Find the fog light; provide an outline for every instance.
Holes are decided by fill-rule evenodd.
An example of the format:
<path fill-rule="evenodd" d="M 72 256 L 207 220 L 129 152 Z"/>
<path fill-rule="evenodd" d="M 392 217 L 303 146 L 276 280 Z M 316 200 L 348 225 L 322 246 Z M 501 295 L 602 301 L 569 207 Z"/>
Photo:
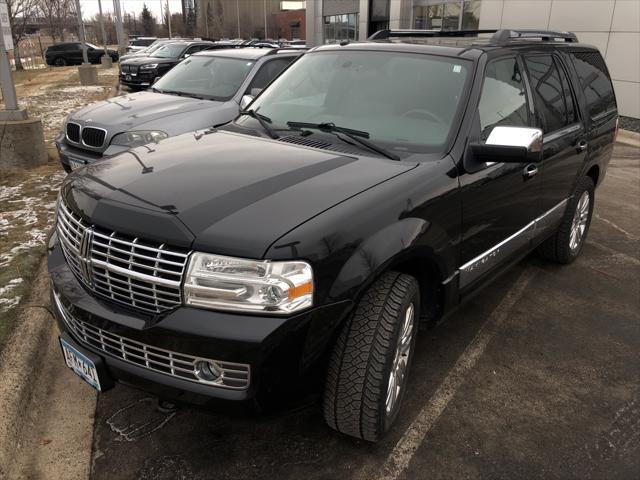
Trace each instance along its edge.
<path fill-rule="evenodd" d="M 194 363 L 194 372 L 197 378 L 202 381 L 211 382 L 216 382 L 220 380 L 222 375 L 222 371 L 215 363 L 204 360 L 199 360 Z"/>

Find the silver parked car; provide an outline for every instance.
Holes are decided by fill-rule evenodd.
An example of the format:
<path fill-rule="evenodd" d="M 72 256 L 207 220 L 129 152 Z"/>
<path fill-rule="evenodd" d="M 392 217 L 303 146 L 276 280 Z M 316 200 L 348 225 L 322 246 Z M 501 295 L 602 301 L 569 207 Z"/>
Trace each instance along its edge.
<path fill-rule="evenodd" d="M 270 49 L 244 48 L 204 51 L 193 55 L 184 60 L 156 82 L 150 90 L 112 98 L 89 105 L 69 115 L 55 141 L 63 167 L 68 171 L 103 158 L 117 154 L 136 146 L 158 141 L 165 138 L 226 123 L 238 116 L 243 98 L 247 95 L 254 96 L 305 52 L 297 49 Z"/>

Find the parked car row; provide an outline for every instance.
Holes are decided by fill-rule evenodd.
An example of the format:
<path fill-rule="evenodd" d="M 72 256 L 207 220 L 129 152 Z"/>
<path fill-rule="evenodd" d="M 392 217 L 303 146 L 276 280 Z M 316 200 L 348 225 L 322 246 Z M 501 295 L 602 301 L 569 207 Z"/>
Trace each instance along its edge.
<path fill-rule="evenodd" d="M 214 406 L 232 404 L 261 409 L 281 408 L 312 393 L 321 399 L 325 422 L 336 431 L 369 441 L 379 441 L 398 419 L 421 324 L 440 322 L 518 260 L 535 250 L 550 261 L 567 265 L 576 259 L 584 246 L 593 212 L 596 188 L 605 177 L 617 132 L 618 110 L 610 75 L 598 49 L 580 44 L 571 32 L 499 30 L 487 39 L 470 39 L 455 45 L 432 45 L 425 41 L 451 32 L 384 30 L 366 42 L 326 45 L 307 51 L 248 48 L 201 52 L 190 56 L 154 84 L 151 91 L 108 100 L 71 115 L 59 140 L 64 161 L 87 163 L 105 154 L 110 156 L 70 174 L 62 185 L 57 211 L 57 227 L 49 246 L 51 294 L 66 364 L 100 392 L 119 382 L 135 385 L 168 400 Z M 249 105 L 241 96 L 258 93 Z"/>
<path fill-rule="evenodd" d="M 82 43 L 78 42 L 67 42 L 58 44 L 48 47 L 45 51 L 45 60 L 48 65 L 57 66 L 65 66 L 83 63 L 83 52 Z M 90 63 L 100 63 L 101 59 L 105 52 L 103 48 L 90 43 L 86 43 L 87 51 L 87 56 Z M 107 53 L 111 58 L 113 62 L 117 62 L 119 58 L 118 52 L 113 49 L 107 49 Z"/>

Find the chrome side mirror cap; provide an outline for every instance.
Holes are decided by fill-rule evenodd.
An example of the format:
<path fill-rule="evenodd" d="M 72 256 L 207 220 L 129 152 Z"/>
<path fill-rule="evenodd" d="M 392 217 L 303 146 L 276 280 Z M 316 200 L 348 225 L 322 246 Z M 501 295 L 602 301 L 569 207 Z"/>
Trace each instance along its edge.
<path fill-rule="evenodd" d="M 543 139 L 543 131 L 537 128 L 521 127 L 497 126 L 491 132 L 486 142 L 487 145 L 497 145 L 517 147 L 521 147 L 526 148 L 528 153 L 536 153 L 542 151 Z"/>
<path fill-rule="evenodd" d="M 245 95 L 241 98 L 240 105 L 240 110 L 246 110 L 248 106 L 249 106 L 254 99 L 254 96 L 250 95 Z"/>
<path fill-rule="evenodd" d="M 498 126 L 492 130 L 486 142 L 482 143 L 472 143 L 470 147 L 474 157 L 478 160 L 487 164 L 499 163 L 523 163 L 538 162 L 542 159 L 543 138 L 543 134 L 542 130 L 535 128 Z"/>

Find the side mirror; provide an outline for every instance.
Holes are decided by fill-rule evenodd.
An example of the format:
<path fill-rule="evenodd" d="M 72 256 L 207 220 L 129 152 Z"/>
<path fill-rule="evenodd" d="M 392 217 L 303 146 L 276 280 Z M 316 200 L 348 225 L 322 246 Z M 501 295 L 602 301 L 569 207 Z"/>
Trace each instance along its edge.
<path fill-rule="evenodd" d="M 151 84 L 152 85 L 153 85 L 161 78 L 160 76 L 156 76 L 153 80 Z"/>
<path fill-rule="evenodd" d="M 183 55 L 183 59 L 185 59 L 191 56 L 192 55 L 188 53 Z"/>
<path fill-rule="evenodd" d="M 543 142 L 543 133 L 540 129 L 525 127 L 514 127 L 498 126 L 493 129 L 485 143 L 474 143 L 470 145 L 474 158 L 482 162 L 491 163 L 499 162 L 504 163 L 518 163 L 539 162 L 541 158 Z"/>
<path fill-rule="evenodd" d="M 245 95 L 241 98 L 240 105 L 240 110 L 246 110 L 246 109 L 254 99 L 254 96 L 250 95 Z"/>
<path fill-rule="evenodd" d="M 255 98 L 256 97 L 260 94 L 263 89 L 259 88 L 252 88 L 250 92 L 250 95 Z"/>

